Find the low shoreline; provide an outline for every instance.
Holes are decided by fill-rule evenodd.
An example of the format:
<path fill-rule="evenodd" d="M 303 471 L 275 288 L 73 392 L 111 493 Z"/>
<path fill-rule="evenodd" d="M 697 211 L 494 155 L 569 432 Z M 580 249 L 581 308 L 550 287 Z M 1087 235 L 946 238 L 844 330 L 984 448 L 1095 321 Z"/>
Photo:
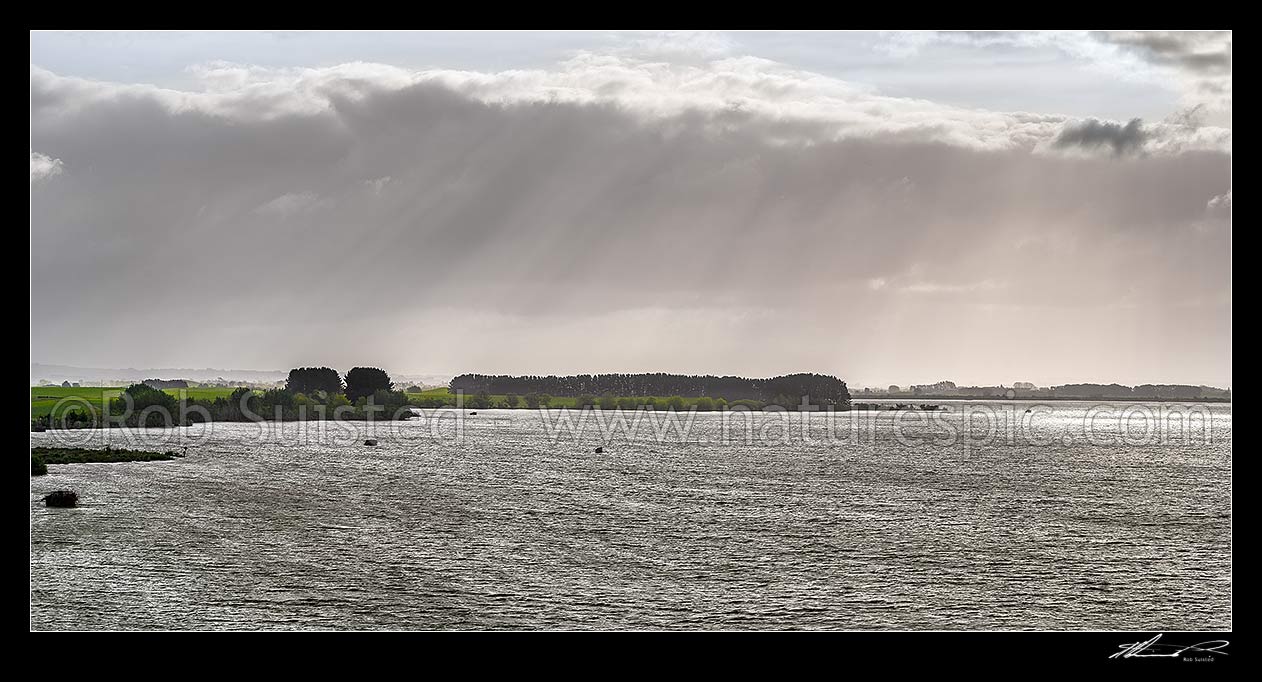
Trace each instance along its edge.
<path fill-rule="evenodd" d="M 1142 403 L 1229 404 L 1233 401 L 1229 398 L 1212 398 L 1204 397 L 1192 399 L 1182 398 L 1115 397 L 1040 396 L 1021 396 L 1010 398 L 999 396 L 982 397 L 978 396 L 949 396 L 933 395 L 868 397 L 861 394 L 863 402 L 901 402 L 929 400 L 936 401 L 971 402 L 994 402 L 998 403 L 1017 402 L 1033 403 L 1046 402 L 1084 402 L 1107 403 Z"/>

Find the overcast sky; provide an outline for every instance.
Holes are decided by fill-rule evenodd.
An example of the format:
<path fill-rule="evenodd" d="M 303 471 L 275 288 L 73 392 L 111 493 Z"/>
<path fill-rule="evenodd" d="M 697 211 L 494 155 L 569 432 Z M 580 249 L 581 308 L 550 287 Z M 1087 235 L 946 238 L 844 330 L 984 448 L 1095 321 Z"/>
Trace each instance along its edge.
<path fill-rule="evenodd" d="M 86 366 L 275 368 L 373 364 L 397 373 L 548 373 L 661 371 L 765 376 L 800 370 L 836 374 L 856 386 L 953 380 L 961 384 L 1101 382 L 1231 384 L 1231 35 L 1207 33 L 119 33 L 31 34 L 31 361 Z"/>

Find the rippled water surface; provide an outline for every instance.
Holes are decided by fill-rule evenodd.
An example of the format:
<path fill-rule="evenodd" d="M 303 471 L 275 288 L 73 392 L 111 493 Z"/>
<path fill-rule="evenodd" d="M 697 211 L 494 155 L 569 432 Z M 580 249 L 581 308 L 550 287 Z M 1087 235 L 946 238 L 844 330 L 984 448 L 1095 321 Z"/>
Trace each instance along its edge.
<path fill-rule="evenodd" d="M 506 628 L 1112 629 L 1197 630 L 1231 626 L 1231 407 L 1213 406 L 1210 431 L 1165 443 L 1091 444 L 1075 439 L 1088 408 L 1074 403 L 1040 414 L 1029 438 L 943 447 L 927 426 L 906 425 L 896 438 L 891 414 L 870 422 L 857 440 L 801 442 L 797 414 L 786 433 L 780 417 L 759 415 L 754 442 L 715 443 L 719 416 L 699 415 L 687 441 L 615 438 L 595 455 L 602 436 L 594 426 L 576 439 L 552 443 L 535 411 L 485 411 L 465 422 L 462 443 L 452 442 L 453 427 L 412 421 L 378 433 L 379 447 L 363 446 L 366 425 L 285 425 L 278 435 L 261 439 L 259 424 L 217 424 L 209 435 L 187 430 L 147 431 L 140 442 L 187 437 L 188 457 L 170 462 L 50 466 L 50 475 L 31 479 L 31 626 L 36 629 L 247 628 L 389 629 Z M 46 509 L 39 500 L 45 492 L 65 486 L 81 493 L 77 509 Z M 32 444 L 50 444 L 58 433 L 31 434 Z M 116 430 L 107 437 L 122 445 L 130 436 Z M 828 417 L 813 415 L 811 432 Z"/>

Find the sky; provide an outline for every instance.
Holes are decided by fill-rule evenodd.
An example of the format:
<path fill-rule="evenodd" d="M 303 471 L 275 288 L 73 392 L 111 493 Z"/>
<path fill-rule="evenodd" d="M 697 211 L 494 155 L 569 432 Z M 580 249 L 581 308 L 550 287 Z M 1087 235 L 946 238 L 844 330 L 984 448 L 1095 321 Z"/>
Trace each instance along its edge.
<path fill-rule="evenodd" d="M 31 32 L 31 361 L 89 367 L 212 367 L 379 366 L 400 374 L 666 372 L 767 376 L 801 371 L 834 374 L 859 387 L 954 380 L 958 385 L 1101 382 L 1231 384 L 1231 32 L 1082 32 L 552 32 Z"/>

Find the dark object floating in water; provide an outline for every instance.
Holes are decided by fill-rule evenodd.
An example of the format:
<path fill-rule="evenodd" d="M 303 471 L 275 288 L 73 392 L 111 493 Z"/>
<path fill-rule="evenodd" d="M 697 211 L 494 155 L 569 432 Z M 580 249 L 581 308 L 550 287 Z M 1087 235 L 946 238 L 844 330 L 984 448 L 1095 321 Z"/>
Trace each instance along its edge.
<path fill-rule="evenodd" d="M 477 412 L 476 411 L 472 411 L 467 414 L 470 416 L 476 416 L 477 414 Z"/>
<path fill-rule="evenodd" d="M 603 447 L 596 447 L 595 449 L 595 453 L 598 454 L 602 454 L 603 452 Z"/>
<path fill-rule="evenodd" d="M 370 446 L 376 446 L 379 442 L 375 439 L 366 439 L 364 442 L 365 445 Z"/>
<path fill-rule="evenodd" d="M 47 507 L 75 507 L 77 503 L 78 497 L 76 492 L 72 490 L 58 490 L 50 493 L 43 497 L 43 501 Z"/>

